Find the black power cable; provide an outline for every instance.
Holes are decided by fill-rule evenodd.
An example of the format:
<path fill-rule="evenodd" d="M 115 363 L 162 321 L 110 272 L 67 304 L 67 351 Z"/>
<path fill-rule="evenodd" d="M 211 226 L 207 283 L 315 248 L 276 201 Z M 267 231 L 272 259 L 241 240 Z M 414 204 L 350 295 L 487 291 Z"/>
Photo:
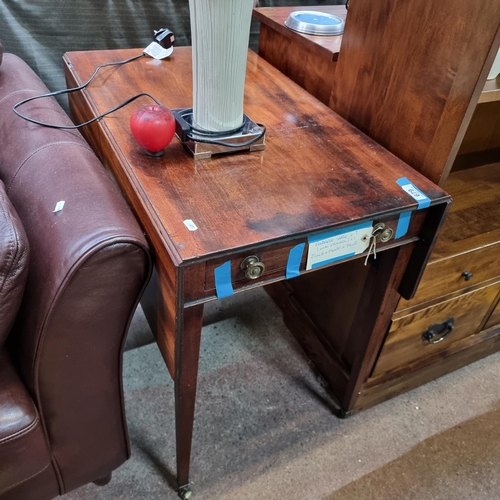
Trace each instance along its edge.
<path fill-rule="evenodd" d="M 78 129 L 99 120 L 108 115 L 122 108 L 140 97 L 145 96 L 150 97 L 158 106 L 163 106 L 155 97 L 148 93 L 143 92 L 133 96 L 120 104 L 109 110 L 83 123 L 76 125 L 58 125 L 39 121 L 29 117 L 21 113 L 18 108 L 28 103 L 38 99 L 62 95 L 85 89 L 90 84 L 97 74 L 100 69 L 105 67 L 122 65 L 136 60 L 144 56 L 144 52 L 138 55 L 125 60 L 107 63 L 97 66 L 90 78 L 82 85 L 69 89 L 65 89 L 44 94 L 28 98 L 16 103 L 13 107 L 13 112 L 21 118 L 27 121 L 38 125 L 56 129 Z M 261 132 L 255 137 L 250 140 L 239 143 L 233 143 L 217 140 L 217 136 L 223 137 L 227 137 L 228 133 L 207 132 L 199 130 L 194 127 L 191 128 L 196 133 L 202 133 L 211 137 L 204 138 L 188 135 L 189 139 L 198 142 L 220 145 L 227 147 L 244 147 L 252 144 L 259 140 L 266 132 L 266 127 L 261 124 L 256 124 L 261 128 Z M 237 132 L 243 128 L 242 126 L 230 132 Z"/>
<path fill-rule="evenodd" d="M 235 148 L 244 147 L 248 146 L 256 142 L 263 137 L 266 131 L 265 125 L 257 123 L 261 130 L 257 136 L 247 141 L 243 142 L 239 142 L 231 143 L 219 140 L 213 139 L 209 139 L 201 138 L 198 136 L 193 137 L 191 134 L 187 134 L 188 139 L 196 142 L 212 144 L 219 145 L 226 147 L 231 147 Z M 223 136 L 227 136 L 226 132 L 220 133 L 221 137 Z"/>
<path fill-rule="evenodd" d="M 195 142 L 219 145 L 221 146 L 233 148 L 239 148 L 249 146 L 255 143 L 265 135 L 266 131 L 265 125 L 259 123 L 255 123 L 260 127 L 260 131 L 256 136 L 249 140 L 242 142 L 229 142 L 221 140 L 222 139 L 235 134 L 242 133 L 245 128 L 245 123 L 238 127 L 227 131 L 210 131 L 198 128 L 193 125 L 192 112 L 192 108 L 183 109 L 178 111 L 178 116 L 186 123 L 186 135 L 181 138 L 181 142 L 187 139 Z"/>
<path fill-rule="evenodd" d="M 92 75 L 85 83 L 77 87 L 51 92 L 25 99 L 17 103 L 13 106 L 13 110 L 16 115 L 25 120 L 35 124 L 51 128 L 60 129 L 77 129 L 99 120 L 108 115 L 129 104 L 129 103 L 142 96 L 147 96 L 160 105 L 162 104 L 154 97 L 147 93 L 140 93 L 128 99 L 122 103 L 92 119 L 84 123 L 76 125 L 67 125 L 69 126 L 46 123 L 36 120 L 25 115 L 18 111 L 18 108 L 27 103 L 38 99 L 66 94 L 85 89 L 95 77 L 100 69 L 104 67 L 122 65 L 134 61 L 145 56 L 142 53 L 126 60 L 107 63 L 97 66 Z"/>

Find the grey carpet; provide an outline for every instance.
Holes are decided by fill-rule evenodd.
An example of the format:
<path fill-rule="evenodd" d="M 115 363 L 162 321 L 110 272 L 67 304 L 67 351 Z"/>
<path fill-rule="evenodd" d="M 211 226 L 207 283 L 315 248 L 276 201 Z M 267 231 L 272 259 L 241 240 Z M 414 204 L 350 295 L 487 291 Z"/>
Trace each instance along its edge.
<path fill-rule="evenodd" d="M 281 314 L 264 292 L 260 290 L 207 305 L 203 333 L 191 472 L 194 500 L 199 499 L 374 500 L 398 499 L 487 500 L 500 499 L 500 355 L 496 354 L 345 420 L 338 419 L 332 413 L 333 403 L 281 320 Z M 130 332 L 124 364 L 124 386 L 133 457 L 113 474 L 113 480 L 105 487 L 89 485 L 67 495 L 65 499 L 125 500 L 130 499 L 176 499 L 173 385 L 140 310 Z"/>

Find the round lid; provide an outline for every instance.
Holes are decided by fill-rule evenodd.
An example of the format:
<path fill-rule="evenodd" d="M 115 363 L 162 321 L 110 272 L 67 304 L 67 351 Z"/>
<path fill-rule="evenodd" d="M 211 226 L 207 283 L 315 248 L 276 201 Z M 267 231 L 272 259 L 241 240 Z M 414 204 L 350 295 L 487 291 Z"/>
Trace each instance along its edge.
<path fill-rule="evenodd" d="M 290 14 L 284 24 L 291 29 L 302 33 L 316 35 L 339 35 L 343 33 L 344 27 L 344 20 L 337 16 L 327 13 L 312 11 L 295 11 Z"/>

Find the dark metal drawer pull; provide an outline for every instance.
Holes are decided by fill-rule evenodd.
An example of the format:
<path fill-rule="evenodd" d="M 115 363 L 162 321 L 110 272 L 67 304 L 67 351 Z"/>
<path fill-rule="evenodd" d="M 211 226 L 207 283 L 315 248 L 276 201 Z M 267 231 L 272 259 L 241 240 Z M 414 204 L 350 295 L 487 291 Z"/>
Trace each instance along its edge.
<path fill-rule="evenodd" d="M 432 325 L 426 330 L 422 336 L 423 340 L 427 341 L 431 344 L 435 344 L 445 339 L 452 331 L 454 327 L 455 319 L 452 317 L 442 323 Z M 440 336 L 439 337 L 435 339 L 436 336 Z"/>
<path fill-rule="evenodd" d="M 473 273 L 469 272 L 466 270 L 460 275 L 465 278 L 464 279 L 465 281 L 469 281 L 473 276 Z"/>

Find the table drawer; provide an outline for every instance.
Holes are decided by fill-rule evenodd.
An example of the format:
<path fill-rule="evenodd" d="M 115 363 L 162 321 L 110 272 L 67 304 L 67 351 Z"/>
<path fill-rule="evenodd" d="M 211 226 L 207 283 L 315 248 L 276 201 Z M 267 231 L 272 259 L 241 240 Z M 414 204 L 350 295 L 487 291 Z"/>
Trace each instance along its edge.
<path fill-rule="evenodd" d="M 500 276 L 500 243 L 489 246 L 437 261 L 428 263 L 415 297 L 408 301 L 401 299 L 398 305 L 397 311 L 452 293 Z"/>
<path fill-rule="evenodd" d="M 237 253 L 223 258 L 215 259 L 207 264 L 205 282 L 205 291 L 215 291 L 215 269 L 230 260 L 231 264 L 231 283 L 237 287 L 250 284 L 269 281 L 285 277 L 290 251 L 299 244 L 305 243 L 299 268 L 301 272 L 305 271 L 306 266 L 308 247 L 307 236 L 291 241 L 279 243 Z M 413 213 L 409 228 L 405 236 L 397 240 L 394 239 L 398 222 L 400 216 L 393 216 L 389 218 L 375 220 L 373 224 L 384 223 L 384 229 L 390 229 L 393 235 L 388 241 L 382 242 L 377 239 L 377 251 L 387 247 L 399 246 L 418 237 L 426 214 L 422 211 Z M 265 269 L 261 275 L 254 279 L 248 279 L 241 267 L 245 259 L 255 256 L 259 262 L 264 263 Z M 363 255 L 367 254 L 366 250 Z"/>
<path fill-rule="evenodd" d="M 373 376 L 381 375 L 437 352 L 445 350 L 449 345 L 476 333 L 483 322 L 485 316 L 494 302 L 500 289 L 500 283 L 496 283 L 472 292 L 466 293 L 458 297 L 438 304 L 400 318 L 392 322 L 388 335 L 385 341 L 374 370 Z M 452 326 L 449 322 L 453 322 L 453 327 L 450 332 L 444 339 L 438 340 L 449 330 L 448 326 Z M 426 333 L 430 337 L 434 332 L 435 336 L 429 341 L 423 337 Z"/>

